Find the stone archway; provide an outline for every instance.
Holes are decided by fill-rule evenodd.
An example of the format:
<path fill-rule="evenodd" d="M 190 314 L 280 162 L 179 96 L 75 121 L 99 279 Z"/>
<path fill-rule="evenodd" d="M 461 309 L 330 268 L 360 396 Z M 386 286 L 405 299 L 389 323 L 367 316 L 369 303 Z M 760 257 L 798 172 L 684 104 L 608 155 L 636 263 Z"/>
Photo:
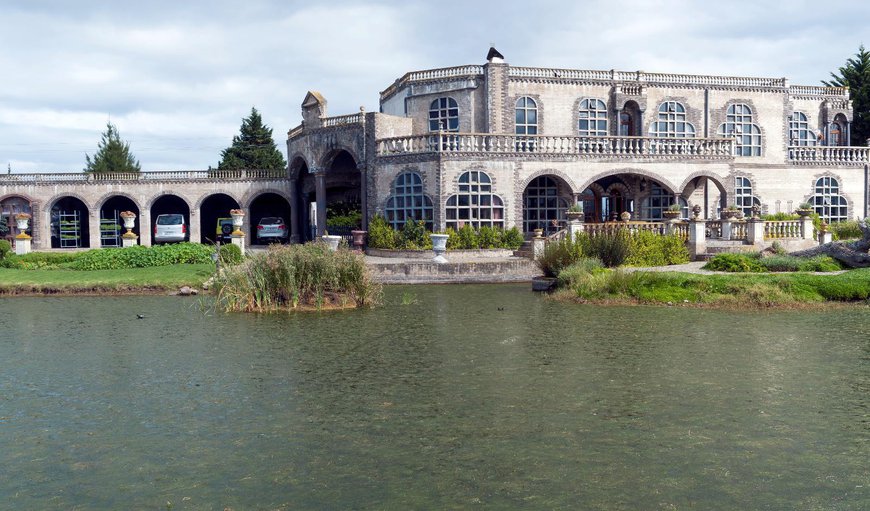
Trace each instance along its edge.
<path fill-rule="evenodd" d="M 530 179 L 523 190 L 522 201 L 522 226 L 524 233 L 530 233 L 537 229 L 542 229 L 546 234 L 550 234 L 564 227 L 567 208 L 572 204 L 574 199 L 571 187 L 566 181 L 557 175 L 545 174 Z"/>

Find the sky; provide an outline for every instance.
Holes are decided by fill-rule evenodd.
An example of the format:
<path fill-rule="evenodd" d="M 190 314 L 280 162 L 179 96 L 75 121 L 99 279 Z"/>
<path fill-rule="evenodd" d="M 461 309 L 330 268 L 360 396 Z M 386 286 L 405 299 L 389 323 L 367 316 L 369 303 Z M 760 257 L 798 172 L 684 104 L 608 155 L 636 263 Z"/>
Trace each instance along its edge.
<path fill-rule="evenodd" d="M 377 110 L 379 93 L 408 71 L 484 63 L 489 46 L 494 45 L 511 65 L 523 66 L 789 78 L 791 84 L 817 85 L 856 53 L 860 44 L 870 45 L 870 2 L 653 0 L 527 1 L 385 1 L 157 0 L 140 2 L 4 0 L 0 4 L 0 70 L 0 164 L 15 173 L 82 171 L 86 154 L 93 155 L 108 121 L 115 125 L 144 170 L 196 170 L 215 166 L 253 106 L 259 110 L 281 151 L 286 152 L 286 132 L 301 121 L 301 103 L 308 90 L 317 90 L 327 99 L 329 116 Z"/>

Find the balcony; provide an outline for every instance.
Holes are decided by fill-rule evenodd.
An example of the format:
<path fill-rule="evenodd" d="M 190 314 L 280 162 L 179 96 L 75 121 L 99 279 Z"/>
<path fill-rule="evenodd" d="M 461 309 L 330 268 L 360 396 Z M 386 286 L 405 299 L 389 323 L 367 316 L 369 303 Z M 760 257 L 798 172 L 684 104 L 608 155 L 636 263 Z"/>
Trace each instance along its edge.
<path fill-rule="evenodd" d="M 824 146 L 792 146 L 788 148 L 788 159 L 789 163 L 799 165 L 861 165 L 870 163 L 870 148 L 866 147 L 832 146 L 828 147 Z"/>
<path fill-rule="evenodd" d="M 450 154 L 496 154 L 510 156 L 555 156 L 601 158 L 646 158 L 679 159 L 688 158 L 729 160 L 733 158 L 733 140 L 722 138 L 665 138 L 614 136 L 594 137 L 570 136 L 540 136 L 446 133 L 442 133 L 381 139 L 377 141 L 377 156 L 390 156 L 431 153 Z"/>

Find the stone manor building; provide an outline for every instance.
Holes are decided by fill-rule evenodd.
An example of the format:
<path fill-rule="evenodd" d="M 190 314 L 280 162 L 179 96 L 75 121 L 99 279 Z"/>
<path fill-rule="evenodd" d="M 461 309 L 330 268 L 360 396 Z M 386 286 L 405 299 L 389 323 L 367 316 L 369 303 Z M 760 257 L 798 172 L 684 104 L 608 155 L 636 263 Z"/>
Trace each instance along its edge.
<path fill-rule="evenodd" d="M 335 203 L 358 204 L 364 212 L 364 223 L 378 213 L 400 228 L 408 218 L 423 219 L 433 231 L 470 225 L 517 226 L 527 233 L 539 227 L 551 232 L 563 223 L 568 205 L 583 203 L 586 222 L 608 222 L 627 210 L 635 220 L 659 220 L 670 205 L 680 203 L 685 218 L 694 205 L 700 205 L 704 218 L 717 219 L 720 210 L 734 204 L 748 214 L 754 204 L 765 213 L 791 212 L 807 201 L 828 222 L 868 216 L 868 147 L 849 147 L 852 110 L 848 89 L 790 84 L 787 79 L 521 67 L 510 66 L 496 50 L 491 48 L 485 64 L 408 72 L 380 93 L 380 111 L 328 117 L 326 99 L 318 92 L 309 92 L 302 103 L 303 123 L 287 134 L 293 238 L 305 240 L 325 231 L 327 206 Z"/>

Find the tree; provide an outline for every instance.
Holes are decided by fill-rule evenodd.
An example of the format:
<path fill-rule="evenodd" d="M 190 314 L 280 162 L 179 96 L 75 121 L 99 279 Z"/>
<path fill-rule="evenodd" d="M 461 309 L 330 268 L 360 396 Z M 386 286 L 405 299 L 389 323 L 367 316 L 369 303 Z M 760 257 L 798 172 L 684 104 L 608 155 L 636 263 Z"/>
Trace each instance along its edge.
<path fill-rule="evenodd" d="M 849 58 L 844 66 L 839 68 L 839 73 L 831 73 L 832 81 L 822 81 L 824 85 L 831 87 L 848 87 L 853 106 L 854 115 L 852 124 L 850 144 L 854 146 L 865 145 L 867 140 L 870 136 L 870 53 L 861 45 L 854 58 Z"/>
<path fill-rule="evenodd" d="M 233 137 L 232 145 L 226 149 L 222 151 L 218 169 L 225 170 L 252 169 L 271 169 L 276 170 L 286 168 L 286 162 L 282 154 L 277 148 L 272 137 L 272 129 L 262 123 L 262 119 L 258 111 L 252 107 L 250 116 L 242 120 L 240 134 Z"/>
<path fill-rule="evenodd" d="M 121 141 L 117 128 L 111 122 L 107 122 L 107 131 L 102 134 L 101 142 L 98 145 L 98 150 L 92 160 L 86 153 L 86 165 L 85 172 L 93 172 L 97 173 L 110 172 L 129 172 L 137 173 L 141 170 L 139 162 L 131 155 L 130 150 L 129 143 Z"/>

